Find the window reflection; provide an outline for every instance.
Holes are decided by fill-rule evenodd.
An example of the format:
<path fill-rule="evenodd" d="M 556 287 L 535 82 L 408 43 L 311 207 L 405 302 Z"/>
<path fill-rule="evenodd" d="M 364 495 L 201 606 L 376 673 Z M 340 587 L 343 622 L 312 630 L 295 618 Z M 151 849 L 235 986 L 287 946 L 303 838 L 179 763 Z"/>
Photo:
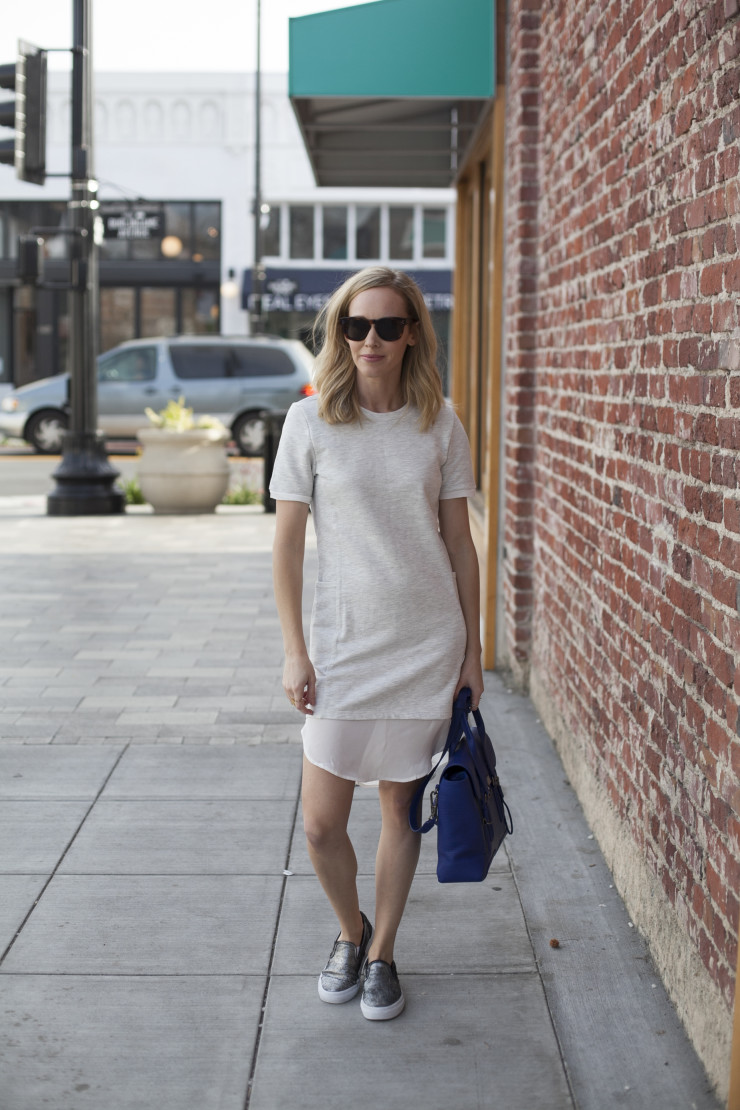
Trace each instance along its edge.
<path fill-rule="evenodd" d="M 219 332 L 219 305 L 217 292 L 213 290 L 196 290 L 192 288 L 182 289 L 182 334 L 202 335 Z"/>
<path fill-rule="evenodd" d="M 126 287 L 116 287 L 100 289 L 100 343 L 102 351 L 107 351 L 121 343 L 135 337 L 135 289 Z"/>
<path fill-rule="evenodd" d="M 376 206 L 357 206 L 356 213 L 356 257 L 363 260 L 372 259 L 377 259 L 381 258 L 380 243 L 380 208 Z"/>
<path fill-rule="evenodd" d="M 175 290 L 170 288 L 141 288 L 140 293 L 140 337 L 168 336 L 175 335 L 177 328 Z"/>
<path fill-rule="evenodd" d="M 268 214 L 263 214 L 261 226 L 262 230 L 262 254 L 267 257 L 280 255 L 280 219 L 281 213 L 279 205 L 271 208 Z"/>
<path fill-rule="evenodd" d="M 172 243 L 173 253 L 167 253 L 167 257 L 173 259 L 189 259 L 191 252 L 192 237 L 191 230 L 191 205 L 186 203 L 169 203 L 164 205 L 164 232 L 166 239 Z M 177 240 L 181 244 L 180 251 L 176 252 Z"/>
<path fill-rule="evenodd" d="M 323 248 L 322 255 L 324 259 L 347 259 L 347 206 L 325 206 L 323 210 Z"/>
<path fill-rule="evenodd" d="M 389 229 L 390 233 L 389 252 L 390 258 L 400 260 L 413 259 L 413 244 L 414 214 L 412 207 L 389 207 Z"/>
<path fill-rule="evenodd" d="M 423 258 L 444 258 L 446 243 L 446 210 L 442 208 L 423 208 Z"/>
<path fill-rule="evenodd" d="M 195 203 L 194 208 L 194 249 L 192 257 L 194 261 L 211 260 L 217 260 L 220 256 L 220 203 Z"/>
<path fill-rule="evenodd" d="M 311 259 L 314 255 L 314 211 L 313 206 L 295 206 L 290 206 L 290 257 L 297 259 Z"/>

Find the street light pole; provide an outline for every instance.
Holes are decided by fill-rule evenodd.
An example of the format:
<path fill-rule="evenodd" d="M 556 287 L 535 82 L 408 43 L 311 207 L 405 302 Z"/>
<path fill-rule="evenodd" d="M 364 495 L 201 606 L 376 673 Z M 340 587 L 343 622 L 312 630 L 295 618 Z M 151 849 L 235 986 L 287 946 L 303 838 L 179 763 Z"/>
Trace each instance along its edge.
<path fill-rule="evenodd" d="M 257 0 L 256 17 L 256 58 L 255 81 L 255 160 L 254 171 L 255 175 L 254 190 L 254 255 L 252 273 L 252 296 L 255 307 L 251 315 L 251 333 L 256 334 L 262 333 L 264 326 L 262 298 L 264 289 L 265 275 L 262 263 L 262 230 L 261 226 L 262 212 L 261 157 L 261 0 Z"/>
<path fill-rule="evenodd" d="M 86 515 L 118 513 L 124 510 L 124 494 L 112 485 L 119 474 L 107 460 L 104 442 L 97 432 L 97 305 L 99 292 L 97 249 L 94 238 L 95 195 L 92 189 L 92 125 L 91 0 L 73 0 L 73 35 L 71 169 L 71 199 L 68 205 L 71 219 L 70 362 L 70 428 L 64 439 L 61 463 L 53 475 L 57 487 L 47 497 L 47 515 Z"/>

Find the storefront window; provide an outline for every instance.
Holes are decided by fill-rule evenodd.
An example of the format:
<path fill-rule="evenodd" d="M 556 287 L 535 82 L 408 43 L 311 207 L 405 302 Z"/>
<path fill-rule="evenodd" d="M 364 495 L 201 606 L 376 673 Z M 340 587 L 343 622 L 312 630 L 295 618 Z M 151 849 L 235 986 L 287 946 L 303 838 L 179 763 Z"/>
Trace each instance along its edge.
<path fill-rule="evenodd" d="M 105 352 L 119 344 L 135 337 L 136 329 L 135 302 L 135 292 L 134 288 L 116 287 L 100 289 L 100 341 L 101 351 Z"/>
<path fill-rule="evenodd" d="M 323 245 L 322 258 L 327 259 L 347 259 L 347 206 L 324 206 L 323 211 Z"/>
<path fill-rule="evenodd" d="M 357 206 L 356 213 L 356 257 L 363 260 L 380 258 L 380 208 L 376 206 L 371 207 L 363 206 Z"/>
<path fill-rule="evenodd" d="M 423 208 L 423 258 L 444 258 L 446 254 L 446 210 L 442 208 Z"/>
<path fill-rule="evenodd" d="M 294 259 L 312 259 L 314 255 L 314 211 L 312 206 L 291 206 L 289 210 L 290 214 L 290 257 Z"/>
<path fill-rule="evenodd" d="M 193 261 L 218 260 L 220 255 L 221 220 L 220 215 L 220 203 L 195 203 L 194 208 L 194 250 L 192 256 Z"/>
<path fill-rule="evenodd" d="M 219 306 L 217 293 L 213 290 L 196 290 L 192 288 L 184 288 L 182 292 L 182 318 L 181 333 L 189 335 L 217 334 L 219 330 Z"/>
<path fill-rule="evenodd" d="M 149 337 L 175 335 L 177 327 L 175 290 L 170 288 L 141 288 L 140 293 L 140 336 L 145 338 Z"/>
<path fill-rule="evenodd" d="M 132 239 L 130 242 L 130 253 L 129 257 L 136 260 L 158 260 L 161 256 L 161 240 L 157 238 L 149 239 Z"/>
<path fill-rule="evenodd" d="M 279 206 L 271 207 L 269 213 L 263 214 L 261 227 L 262 231 L 262 254 L 267 257 L 280 255 L 280 219 L 281 211 Z"/>
<path fill-rule="evenodd" d="M 129 252 L 129 245 L 126 239 L 105 238 L 100 246 L 100 260 L 116 260 L 127 259 Z"/>
<path fill-rule="evenodd" d="M 390 232 L 389 253 L 390 258 L 400 260 L 413 259 L 413 236 L 414 214 L 412 207 L 389 207 L 389 228 Z"/>
<path fill-rule="evenodd" d="M 170 260 L 189 259 L 191 254 L 191 205 L 186 203 L 167 203 L 164 207 L 164 238 L 160 244 L 160 252 Z"/>

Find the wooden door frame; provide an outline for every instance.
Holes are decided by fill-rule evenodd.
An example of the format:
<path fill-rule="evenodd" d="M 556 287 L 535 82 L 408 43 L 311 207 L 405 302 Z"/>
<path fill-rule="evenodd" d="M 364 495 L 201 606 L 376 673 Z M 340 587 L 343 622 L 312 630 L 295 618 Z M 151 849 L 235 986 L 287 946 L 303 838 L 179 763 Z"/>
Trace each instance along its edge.
<path fill-rule="evenodd" d="M 472 144 L 458 179 L 458 207 L 454 293 L 451 397 L 473 445 L 476 441 L 481 427 L 485 437 L 485 449 L 481 462 L 482 473 L 474 474 L 479 488 L 486 491 L 471 504 L 471 525 L 481 565 L 481 600 L 483 663 L 485 669 L 495 668 L 498 569 L 499 493 L 501 458 L 501 404 L 503 339 L 504 189 L 505 87 L 499 86 L 489 112 Z M 474 379 L 481 357 L 485 358 L 487 384 L 485 413 L 477 410 Z M 480 225 L 481 202 L 489 203 L 487 259 L 482 259 Z M 491 192 L 490 198 L 480 197 L 481 163 L 489 163 Z M 481 306 L 479 284 L 482 264 L 487 262 L 490 268 L 487 297 Z M 487 351 L 480 352 L 481 311 L 486 313 L 488 337 Z"/>

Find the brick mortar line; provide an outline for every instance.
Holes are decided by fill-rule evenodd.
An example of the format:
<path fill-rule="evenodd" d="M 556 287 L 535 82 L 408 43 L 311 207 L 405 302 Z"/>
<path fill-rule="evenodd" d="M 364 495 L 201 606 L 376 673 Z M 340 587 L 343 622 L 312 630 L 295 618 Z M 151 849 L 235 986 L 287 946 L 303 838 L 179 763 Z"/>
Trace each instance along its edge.
<path fill-rule="evenodd" d="M 680 613 L 689 626 L 699 630 L 710 641 L 711 645 L 722 650 L 729 655 L 733 654 L 724 641 L 669 601 L 650 584 L 641 580 L 636 574 L 630 574 L 634 579 L 649 590 L 654 597 L 666 601 L 673 611 Z M 617 590 L 610 579 L 603 572 L 594 572 L 594 577 L 609 587 L 613 594 L 630 602 L 631 608 L 640 608 L 643 618 L 667 637 L 671 635 L 656 616 L 633 601 L 628 592 Z M 651 662 L 659 657 L 651 646 L 650 638 L 637 632 L 621 619 L 618 613 L 614 612 L 605 600 L 598 598 L 599 610 L 606 609 L 618 627 L 642 645 Z M 583 579 L 547 544 L 547 550 L 551 557 L 550 565 L 560 572 L 559 578 L 566 586 L 580 585 Z M 733 688 L 716 676 L 709 665 L 688 646 L 681 644 L 681 648 L 687 656 L 704 666 L 723 689 L 730 692 Z M 601 631 L 622 658 L 633 661 L 632 656 L 624 651 L 602 627 Z M 679 686 L 685 687 L 685 678 L 675 672 L 668 661 L 660 657 L 675 675 Z M 710 703 L 706 702 L 707 714 L 717 714 Z M 717 716 L 718 723 L 729 729 L 726 719 Z M 680 584 L 683 580 L 671 574 L 670 579 Z M 580 560 L 585 568 L 593 569 L 592 565 Z M 632 668 L 645 676 L 643 667 Z M 616 567 L 622 564 L 614 563 Z"/>
<path fill-rule="evenodd" d="M 666 658 L 656 654 L 649 641 L 645 640 L 620 618 L 605 602 L 599 600 L 600 611 L 606 609 L 614 623 L 620 630 L 639 642 L 647 658 L 643 665 L 630 668 L 644 679 L 653 678 L 652 666 L 658 658 L 665 665 L 667 674 L 683 692 L 698 703 L 706 720 L 712 722 L 732 737 L 732 731 L 726 719 L 707 701 L 698 694 L 695 698 L 682 675 L 677 672 Z M 633 656 L 624 650 L 616 640 L 599 624 L 600 633 L 609 644 L 618 657 L 633 664 Z M 688 648 L 682 648 L 687 656 L 704 666 L 728 697 L 732 692 L 732 685 L 728 686 L 713 673 L 708 665 Z M 649 614 L 644 614 L 645 618 L 665 635 L 670 635 L 657 620 Z M 564 648 L 577 650 L 583 658 L 587 659 L 574 640 L 569 638 Z M 615 676 L 621 677 L 621 671 L 609 660 L 610 669 Z M 705 629 L 684 615 L 688 623 L 706 633 Z M 628 716 L 632 715 L 620 699 L 614 698 Z M 663 720 L 662 715 L 656 710 L 650 709 L 650 716 Z M 696 737 L 703 747 L 710 748 L 706 740 Z M 719 647 L 727 651 L 723 642 L 719 641 Z M 570 576 L 571 580 L 580 581 L 576 576 Z M 608 687 L 606 680 L 602 680 L 602 685 Z M 584 709 L 588 709 L 588 705 L 582 702 Z M 587 610 L 582 607 L 585 614 L 590 616 Z M 585 621 L 587 626 L 593 622 Z"/>

